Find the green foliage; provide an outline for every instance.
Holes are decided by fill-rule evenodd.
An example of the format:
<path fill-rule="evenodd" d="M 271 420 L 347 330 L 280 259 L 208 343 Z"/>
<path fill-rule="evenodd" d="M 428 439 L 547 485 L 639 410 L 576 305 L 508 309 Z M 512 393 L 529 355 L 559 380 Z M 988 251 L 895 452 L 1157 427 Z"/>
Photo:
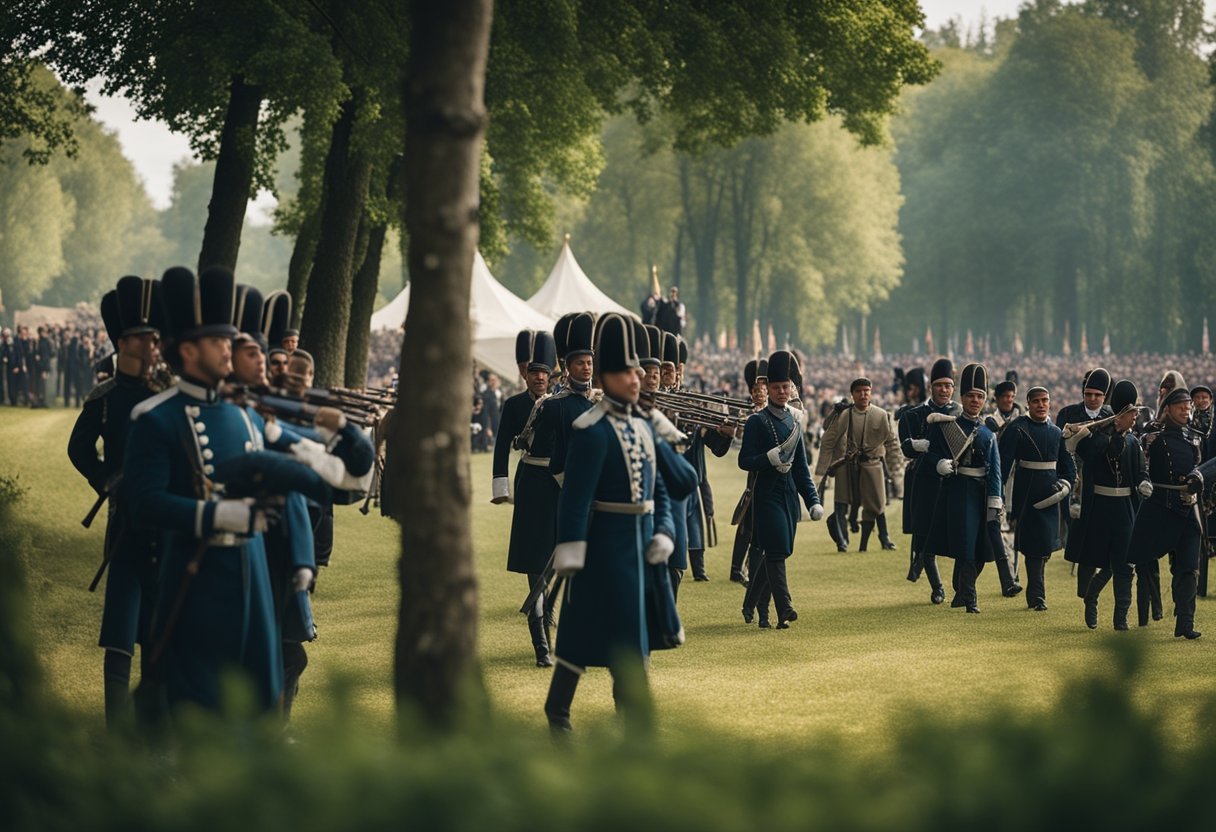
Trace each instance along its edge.
<path fill-rule="evenodd" d="M 1066 7 L 1047 1 L 1025 7 L 1015 27 L 997 26 L 998 38 L 991 51 L 944 49 L 937 53 L 947 67 L 940 82 L 905 95 L 905 113 L 893 125 L 906 204 L 901 219 L 907 258 L 907 279 L 878 316 L 885 334 L 906 343 L 931 325 L 938 333 L 989 332 L 1006 348 L 1019 332 L 1028 346 L 1058 351 L 1067 325 L 1074 350 L 1084 328 L 1092 347 L 1108 332 L 1115 350 L 1172 350 L 1198 346 L 1204 308 L 1187 299 L 1206 296 L 1216 285 L 1210 229 L 1216 218 L 1210 198 L 1216 177 L 1203 127 L 1211 118 L 1214 97 L 1200 54 L 1202 4 L 1192 0 L 1102 1 Z"/>
<path fill-rule="evenodd" d="M 7 53 L 0 54 L 0 149 L 14 140 L 21 140 L 21 155 L 31 164 L 46 164 L 55 152 L 62 149 L 69 157 L 76 152 L 76 142 L 72 132 L 72 123 L 82 114 L 74 99 L 64 99 L 39 80 L 38 65 L 35 61 Z"/>

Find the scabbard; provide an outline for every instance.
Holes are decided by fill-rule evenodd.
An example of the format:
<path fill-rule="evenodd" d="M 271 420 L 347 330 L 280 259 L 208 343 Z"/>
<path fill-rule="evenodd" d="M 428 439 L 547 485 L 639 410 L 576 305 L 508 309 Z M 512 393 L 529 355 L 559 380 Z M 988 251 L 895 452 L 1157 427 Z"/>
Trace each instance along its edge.
<path fill-rule="evenodd" d="M 101 493 L 87 514 L 82 520 L 81 523 L 84 528 L 90 528 L 93 521 L 109 496 L 108 490 Z"/>

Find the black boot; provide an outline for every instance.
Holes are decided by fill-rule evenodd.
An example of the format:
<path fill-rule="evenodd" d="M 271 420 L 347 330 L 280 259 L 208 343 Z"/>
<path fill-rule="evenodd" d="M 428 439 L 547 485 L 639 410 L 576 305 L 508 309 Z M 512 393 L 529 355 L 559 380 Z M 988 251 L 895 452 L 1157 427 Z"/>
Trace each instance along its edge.
<path fill-rule="evenodd" d="M 690 570 L 695 581 L 700 582 L 705 582 L 710 580 L 705 570 L 704 549 L 689 549 L 689 554 Z"/>
<path fill-rule="evenodd" d="M 558 664 L 554 671 L 544 709 L 552 733 L 559 735 L 571 732 L 570 709 L 582 672 L 577 672 L 564 664 Z"/>
<path fill-rule="evenodd" d="M 678 593 L 684 570 L 673 567 L 669 567 L 669 570 L 673 595 L 673 601 L 678 600 Z"/>
<path fill-rule="evenodd" d="M 1100 594 L 1112 577 L 1111 570 L 1103 569 L 1093 573 L 1088 583 L 1084 597 L 1084 619 L 1087 626 L 1091 629 L 1096 629 L 1098 625 L 1098 602 Z"/>
<path fill-rule="evenodd" d="M 961 561 L 961 567 L 958 572 L 958 584 L 957 593 L 961 596 L 967 613 L 974 614 L 979 613 L 976 585 L 979 572 L 981 566 L 974 561 Z"/>
<path fill-rule="evenodd" d="M 1197 639 L 1202 634 L 1194 629 L 1194 620 L 1198 579 L 1197 571 L 1188 571 L 1173 575 L 1172 590 L 1176 618 L 1175 637 L 1183 637 L 1189 640 Z"/>
<path fill-rule="evenodd" d="M 876 519 L 877 528 L 879 539 L 882 549 L 887 550 L 895 550 L 896 546 L 890 538 L 885 514 L 879 514 Z"/>
<path fill-rule="evenodd" d="M 748 582 L 747 578 L 744 574 L 744 566 L 750 541 L 750 530 L 744 528 L 743 521 L 737 528 L 732 553 L 730 572 L 730 581 L 746 586 Z"/>
<path fill-rule="evenodd" d="M 836 502 L 834 505 L 834 515 L 836 519 L 836 526 L 839 534 L 838 551 L 844 552 L 848 550 L 849 542 L 849 524 L 846 519 L 849 507 L 847 503 Z"/>
<path fill-rule="evenodd" d="M 1136 592 L 1136 602 L 1139 628 L 1148 626 L 1151 606 L 1150 598 L 1152 593 L 1147 563 L 1140 563 L 1135 566 Z"/>
<path fill-rule="evenodd" d="M 1150 561 L 1150 567 L 1148 575 L 1150 583 L 1150 598 L 1152 619 L 1159 622 L 1163 617 L 1163 608 L 1160 571 L 1160 563 L 1158 560 Z"/>
<path fill-rule="evenodd" d="M 936 555 L 925 554 L 920 557 L 924 572 L 931 586 L 931 595 L 930 599 L 932 604 L 937 605 L 944 603 L 945 599 L 945 594 L 936 561 Z"/>
<path fill-rule="evenodd" d="M 298 642 L 283 642 L 282 646 L 284 662 L 283 715 L 285 722 L 290 720 L 293 704 L 299 690 L 299 681 L 308 663 L 307 652 L 303 645 Z"/>
<path fill-rule="evenodd" d="M 773 602 L 778 618 L 777 629 L 788 629 L 788 623 L 797 620 L 797 612 L 793 609 L 788 584 L 786 570 L 786 561 L 784 557 L 766 558 L 765 566 Z"/>
<path fill-rule="evenodd" d="M 850 507 L 849 518 L 849 527 L 854 534 L 859 531 L 858 515 L 860 506 L 858 504 L 854 504 Z"/>
<path fill-rule="evenodd" d="M 1122 569 L 1116 571 L 1113 577 L 1114 606 L 1113 625 L 1115 630 L 1124 631 L 1128 629 L 1128 614 L 1132 601 L 1132 575 L 1130 567 L 1126 567 L 1126 572 Z"/>
<path fill-rule="evenodd" d="M 108 730 L 118 730 L 132 721 L 133 711 L 131 695 L 129 690 L 132 658 L 126 654 L 111 650 L 106 650 L 103 657 L 104 705 L 105 722 Z"/>
<path fill-rule="evenodd" d="M 875 525 L 875 521 L 863 520 L 861 523 L 861 537 L 858 552 L 866 552 L 868 549 L 868 542 Z"/>
<path fill-rule="evenodd" d="M 617 663 L 610 668 L 613 682 L 612 691 L 615 708 L 624 723 L 626 734 L 633 738 L 644 738 L 653 734 L 654 726 L 654 709 L 644 665 L 641 660 Z"/>
<path fill-rule="evenodd" d="M 755 547 L 750 547 L 748 554 L 748 568 L 750 579 L 744 597 L 742 612 L 745 623 L 752 624 L 758 608 L 761 622 L 767 622 L 768 618 L 769 598 L 770 594 L 767 576 L 764 565 L 763 553 Z"/>
<path fill-rule="evenodd" d="M 553 666 L 543 615 L 529 615 L 528 620 L 528 626 L 535 654 L 536 667 L 549 667 Z"/>
<path fill-rule="evenodd" d="M 1046 558 L 1026 557 L 1024 560 L 1028 581 L 1026 593 L 1027 608 L 1037 611 L 1047 611 L 1045 595 L 1045 570 Z"/>
<path fill-rule="evenodd" d="M 1096 571 L 1094 567 L 1081 564 L 1076 564 L 1077 593 L 1077 597 L 1083 599 L 1086 597 L 1089 584 Z"/>

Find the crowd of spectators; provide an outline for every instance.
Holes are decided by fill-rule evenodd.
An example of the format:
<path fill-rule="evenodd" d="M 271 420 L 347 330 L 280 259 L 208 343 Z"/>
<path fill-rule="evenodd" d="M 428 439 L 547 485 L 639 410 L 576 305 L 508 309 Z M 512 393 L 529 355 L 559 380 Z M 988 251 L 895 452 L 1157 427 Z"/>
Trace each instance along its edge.
<path fill-rule="evenodd" d="M 80 311 L 75 323 L 51 323 L 32 327 L 25 325 L 0 329 L 0 403 L 14 407 L 45 408 L 62 403 L 64 407 L 79 407 L 99 378 L 99 370 L 103 375 L 105 361 L 113 352 L 99 318 L 87 311 Z"/>

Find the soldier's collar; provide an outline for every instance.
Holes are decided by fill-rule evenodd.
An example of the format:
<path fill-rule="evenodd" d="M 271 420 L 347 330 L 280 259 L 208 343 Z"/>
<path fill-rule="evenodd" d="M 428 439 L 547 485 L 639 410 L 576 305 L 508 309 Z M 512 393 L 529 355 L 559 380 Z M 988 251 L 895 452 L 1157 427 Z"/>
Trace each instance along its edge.
<path fill-rule="evenodd" d="M 590 390 L 591 386 L 590 382 L 582 382 L 571 378 L 567 380 L 566 388 L 575 393 L 584 394 Z"/>
<path fill-rule="evenodd" d="M 178 387 L 181 392 L 197 400 L 208 403 L 212 403 L 218 400 L 218 392 L 216 388 L 208 386 L 183 376 L 179 378 Z"/>
<path fill-rule="evenodd" d="M 779 408 L 775 404 L 770 403 L 766 405 L 766 409 L 779 418 L 783 418 L 790 413 L 788 405 Z"/>
<path fill-rule="evenodd" d="M 607 412 L 614 415 L 623 416 L 629 416 L 634 414 L 635 406 L 629 403 L 611 397 L 605 393 L 602 398 L 601 402 Z"/>

